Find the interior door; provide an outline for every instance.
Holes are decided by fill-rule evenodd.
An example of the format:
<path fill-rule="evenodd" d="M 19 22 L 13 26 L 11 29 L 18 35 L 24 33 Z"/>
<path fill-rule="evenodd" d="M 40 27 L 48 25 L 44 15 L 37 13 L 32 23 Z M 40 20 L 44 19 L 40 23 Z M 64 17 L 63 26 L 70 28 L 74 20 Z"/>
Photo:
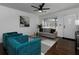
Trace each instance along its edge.
<path fill-rule="evenodd" d="M 57 33 L 58 37 L 63 37 L 63 17 L 58 17 L 57 22 L 57 32 L 58 34 Z"/>
<path fill-rule="evenodd" d="M 63 24 L 64 22 L 63 30 L 64 28 L 63 32 L 63 36 L 67 38 L 75 39 L 75 28 L 76 30 L 75 22 L 76 18 L 77 20 L 76 15 L 69 15 L 64 17 L 64 20 Z"/>

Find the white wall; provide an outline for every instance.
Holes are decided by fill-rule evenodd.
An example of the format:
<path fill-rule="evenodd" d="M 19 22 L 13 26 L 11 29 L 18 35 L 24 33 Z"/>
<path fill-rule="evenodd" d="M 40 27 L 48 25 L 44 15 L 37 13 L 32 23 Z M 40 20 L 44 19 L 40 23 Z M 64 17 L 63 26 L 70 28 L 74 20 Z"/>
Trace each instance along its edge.
<path fill-rule="evenodd" d="M 28 13 L 21 11 L 9 8 L 8 7 L 0 6 L 0 42 L 2 42 L 2 34 L 6 32 L 11 32 L 15 31 L 26 34 L 30 34 L 28 35 L 32 34 L 32 33 L 37 31 L 37 25 L 39 24 L 39 20 L 38 16 Z M 19 16 L 26 16 L 30 17 L 30 27 L 24 27 L 24 28 L 19 26 L 19 21 L 20 23 L 19 18 Z"/>

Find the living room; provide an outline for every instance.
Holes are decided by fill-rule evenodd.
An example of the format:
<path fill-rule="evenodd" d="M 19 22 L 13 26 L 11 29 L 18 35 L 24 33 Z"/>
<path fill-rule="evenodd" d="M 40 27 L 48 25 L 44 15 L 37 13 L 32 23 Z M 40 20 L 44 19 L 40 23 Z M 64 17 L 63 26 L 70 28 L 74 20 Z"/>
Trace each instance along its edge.
<path fill-rule="evenodd" d="M 0 3 L 0 44 L 1 42 L 0 47 L 0 52 L 1 50 L 0 54 L 3 55 L 73 55 L 78 54 L 77 45 L 76 47 L 77 42 L 76 41 L 75 32 L 79 30 L 78 25 L 79 27 L 79 19 L 78 21 L 79 17 L 79 3 Z M 29 37 L 27 41 L 29 41 L 28 44 L 25 41 L 26 36 Z M 38 39 L 33 42 L 31 40 L 31 44 L 29 43 L 31 39 Z M 19 33 L 16 36 L 14 35 L 15 33 Z M 18 41 L 18 40 L 22 43 L 17 43 Z M 17 41 L 15 40 L 13 39 L 17 39 Z M 36 48 L 34 47 L 35 45 L 36 47 Z M 19 38 L 14 38 L 17 37 Z M 25 45 L 22 44 L 24 44 L 25 42 Z M 12 34 L 13 32 L 14 34 Z M 10 34 L 10 38 L 9 36 Z M 6 41 L 7 39 L 7 43 Z M 27 44 L 28 46 L 26 46 Z M 21 47 L 21 51 L 20 49 Z M 42 12 L 39 12 L 40 11 Z M 34 43 L 35 42 L 37 43 Z"/>

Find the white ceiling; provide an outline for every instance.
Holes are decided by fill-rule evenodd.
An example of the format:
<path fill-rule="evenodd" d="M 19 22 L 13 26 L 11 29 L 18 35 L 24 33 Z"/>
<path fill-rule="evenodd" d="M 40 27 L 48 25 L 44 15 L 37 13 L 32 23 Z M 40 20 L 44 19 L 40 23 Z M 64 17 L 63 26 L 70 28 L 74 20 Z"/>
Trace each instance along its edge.
<path fill-rule="evenodd" d="M 61 11 L 70 9 L 75 8 L 79 6 L 79 3 L 46 3 L 44 7 L 49 8 L 51 9 L 46 11 L 48 12 L 46 12 L 40 13 L 36 11 L 32 11 L 37 9 L 34 8 L 30 6 L 32 5 L 37 6 L 41 3 L 0 3 L 0 5 L 6 6 L 12 8 L 16 9 L 27 12 L 32 13 L 37 15 L 41 15 L 51 13 L 60 12 Z"/>

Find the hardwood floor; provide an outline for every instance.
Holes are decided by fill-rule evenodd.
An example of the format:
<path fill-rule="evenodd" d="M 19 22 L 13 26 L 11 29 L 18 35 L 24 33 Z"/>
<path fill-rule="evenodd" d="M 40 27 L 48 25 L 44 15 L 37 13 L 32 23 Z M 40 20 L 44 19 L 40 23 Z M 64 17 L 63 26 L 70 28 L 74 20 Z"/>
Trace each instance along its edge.
<path fill-rule="evenodd" d="M 49 49 L 51 50 L 47 50 L 49 51 L 45 54 L 48 55 L 75 55 L 75 41 L 68 40 L 64 39 L 60 39 L 54 46 Z M 0 55 L 6 55 L 6 53 L 3 48 L 3 46 L 4 45 L 0 44 Z"/>
<path fill-rule="evenodd" d="M 54 46 L 55 47 L 51 47 L 51 49 L 45 54 L 48 55 L 75 55 L 75 41 L 68 40 L 64 39 L 60 39 Z"/>
<path fill-rule="evenodd" d="M 0 43 L 0 55 L 7 55 L 7 54 L 4 48 L 3 49 L 3 45 L 4 44 Z"/>

